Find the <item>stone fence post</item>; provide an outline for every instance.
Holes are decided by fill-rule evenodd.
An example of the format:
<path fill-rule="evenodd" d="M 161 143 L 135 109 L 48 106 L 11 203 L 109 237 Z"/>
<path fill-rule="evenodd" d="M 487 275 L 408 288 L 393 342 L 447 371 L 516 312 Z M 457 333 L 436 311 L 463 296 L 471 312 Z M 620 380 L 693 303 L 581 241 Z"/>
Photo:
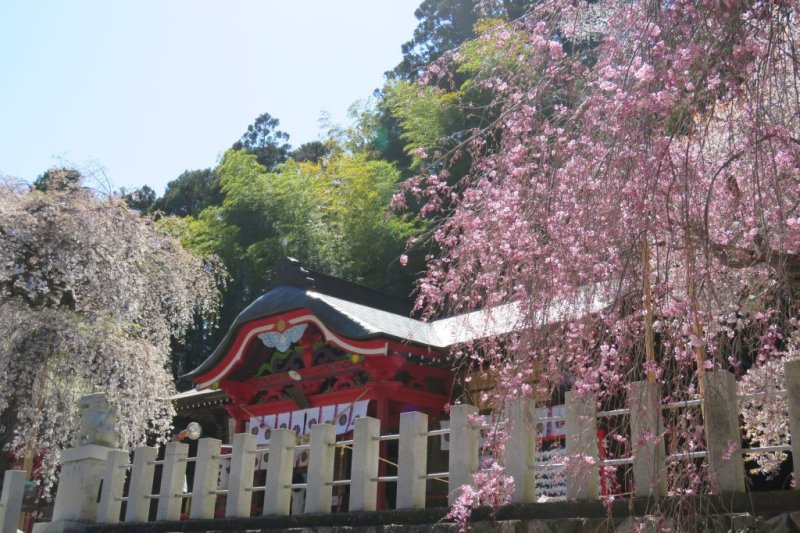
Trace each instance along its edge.
<path fill-rule="evenodd" d="M 120 519 L 122 498 L 125 481 L 127 477 L 127 469 L 130 459 L 128 451 L 118 450 L 108 452 L 101 494 L 98 515 L 98 523 L 107 523 L 109 524 L 118 523 Z"/>
<path fill-rule="evenodd" d="M 352 457 L 351 482 L 349 504 L 349 511 L 375 511 L 377 507 L 377 479 L 379 471 L 380 427 L 380 420 L 369 417 L 360 417 L 355 420 L 353 452 Z"/>
<path fill-rule="evenodd" d="M 317 424 L 311 427 L 311 432 L 307 481 L 307 489 L 304 513 L 330 513 L 332 504 L 332 487 L 335 452 L 336 433 L 333 424 Z"/>
<path fill-rule="evenodd" d="M 665 443 L 663 433 L 663 420 L 661 403 L 660 388 L 659 383 L 647 381 L 632 382 L 628 396 L 628 403 L 630 410 L 631 439 L 633 455 L 633 466 L 634 494 L 638 497 L 647 497 L 651 496 L 662 497 L 667 496 Z"/>
<path fill-rule="evenodd" d="M 785 387 L 788 393 L 787 402 L 788 408 L 789 426 L 791 438 L 792 454 L 793 458 L 799 458 L 793 460 L 795 478 L 800 480 L 800 360 L 793 360 L 784 363 L 785 381 Z"/>
<path fill-rule="evenodd" d="M 513 477 L 515 489 L 513 495 L 513 502 L 534 502 L 536 498 L 534 453 L 536 445 L 536 430 L 535 407 L 534 400 L 527 398 L 518 398 L 510 405 L 509 421 L 511 425 L 509 437 L 505 447 L 505 465 L 507 473 Z"/>
<path fill-rule="evenodd" d="M 148 522 L 151 499 L 151 493 L 155 471 L 155 462 L 159 451 L 155 447 L 141 446 L 134 449 L 134 457 L 131 470 L 127 503 L 124 522 Z"/>
<path fill-rule="evenodd" d="M 180 519 L 180 514 L 183 501 L 183 489 L 185 478 L 189 448 L 188 444 L 177 442 L 171 442 L 166 445 L 157 510 L 157 520 L 171 520 L 176 521 Z"/>
<path fill-rule="evenodd" d="M 449 484 L 448 502 L 452 506 L 460 495 L 462 486 L 473 484 L 473 475 L 479 469 L 479 442 L 480 428 L 472 423 L 471 417 L 478 414 L 478 408 L 474 406 L 465 404 L 451 405 L 450 417 Z"/>
<path fill-rule="evenodd" d="M 221 441 L 213 438 L 203 438 L 198 441 L 197 454 L 195 463 L 194 478 L 192 490 L 192 503 L 190 511 L 190 518 L 194 519 L 213 518 L 217 497 L 218 482 L 221 457 Z"/>
<path fill-rule="evenodd" d="M 291 507 L 291 487 L 295 453 L 294 447 L 297 443 L 297 434 L 291 429 L 272 429 L 270 436 L 270 440 L 267 469 L 266 488 L 263 511 L 263 515 L 289 515 Z"/>
<path fill-rule="evenodd" d="M 21 470 L 7 470 L 4 475 L 2 497 L 0 500 L 0 526 L 2 526 L 2 532 L 16 532 L 21 511 L 26 480 L 26 472 Z"/>
<path fill-rule="evenodd" d="M 717 494 L 745 492 L 744 462 L 742 457 L 741 436 L 739 426 L 739 411 L 737 395 L 737 385 L 733 374 L 724 370 L 706 372 L 707 380 L 703 412 L 709 471 L 709 480 L 712 492 Z"/>
<path fill-rule="evenodd" d="M 231 468 L 229 478 L 229 487 L 227 495 L 225 517 L 249 517 L 250 515 L 253 492 L 252 491 L 255 467 L 256 436 L 248 433 L 234 434 L 231 458 Z"/>
<path fill-rule="evenodd" d="M 417 412 L 407 412 L 400 415 L 397 493 L 397 509 L 424 509 L 425 504 L 427 480 L 423 477 L 427 474 L 428 417 L 426 414 Z"/>
<path fill-rule="evenodd" d="M 568 464 L 566 470 L 567 498 L 582 500 L 599 500 L 600 484 L 600 472 L 597 427 L 597 420 L 596 395 L 587 393 L 581 394 L 569 390 L 566 394 L 566 422 L 565 426 L 567 455 Z"/>

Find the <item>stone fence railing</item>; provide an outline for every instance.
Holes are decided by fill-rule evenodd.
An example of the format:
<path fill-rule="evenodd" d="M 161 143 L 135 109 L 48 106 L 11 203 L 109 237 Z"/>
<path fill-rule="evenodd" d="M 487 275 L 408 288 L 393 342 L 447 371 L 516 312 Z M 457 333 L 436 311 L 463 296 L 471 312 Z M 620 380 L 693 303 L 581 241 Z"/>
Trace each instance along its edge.
<path fill-rule="evenodd" d="M 82 524 L 179 520 L 189 498 L 188 519 L 213 519 L 219 496 L 225 495 L 224 517 L 251 517 L 254 496 L 261 502 L 262 515 L 290 515 L 293 489 L 305 489 L 304 513 L 331 513 L 334 486 L 349 486 L 349 511 L 369 511 L 377 508 L 379 483 L 396 483 L 396 509 L 420 509 L 425 507 L 428 479 L 448 480 L 448 501 L 453 504 L 463 485 L 470 484 L 479 467 L 480 430 L 476 406 L 453 405 L 448 428 L 430 430 L 427 415 L 416 412 L 402 413 L 398 434 L 382 435 L 379 420 L 367 417 L 356 419 L 352 440 L 336 440 L 335 426 L 321 423 L 312 427 L 309 443 L 299 443 L 297 434 L 287 429 L 273 429 L 268 447 L 257 447 L 255 434 L 236 434 L 229 454 L 224 454 L 220 440 L 205 438 L 198 440 L 196 456 L 189 457 L 189 445 L 177 441 L 167 444 L 161 460 L 155 447 L 138 447 L 131 453 L 90 444 L 65 451 L 52 524 L 38 524 L 35 531 L 62 530 L 65 524 Z M 568 499 L 595 500 L 601 497 L 601 468 L 631 464 L 635 496 L 667 496 L 666 469 L 669 461 L 706 457 L 710 492 L 718 494 L 745 492 L 744 453 L 789 450 L 800 458 L 800 441 L 789 446 L 749 449 L 741 448 L 737 386 L 733 375 L 724 371 L 708 372 L 705 399 L 664 405 L 657 382 L 634 382 L 625 409 L 598 411 L 595 397 L 566 393 L 565 425 L 566 459 L 558 464 L 535 464 L 535 426 L 541 421 L 530 399 L 517 399 L 511 407 L 503 464 L 506 474 L 514 477 L 514 502 L 533 502 L 536 498 L 536 472 L 563 468 Z M 666 455 L 662 417 L 664 410 L 703 404 L 706 450 Z M 602 460 L 599 453 L 597 436 L 598 418 L 629 416 L 631 456 Z M 787 390 L 776 393 L 787 397 L 791 433 L 800 435 L 800 361 L 785 363 Z M 7 472 L 0 509 L 5 531 L 12 531 L 8 517 L 19 512 L 21 479 L 18 472 Z M 449 434 L 448 471 L 430 472 L 427 465 L 429 438 Z M 379 476 L 381 442 L 398 440 L 397 476 Z M 352 449 L 349 478 L 335 478 L 335 452 L 343 446 Z M 307 482 L 292 483 L 297 450 L 308 451 Z M 268 451 L 264 484 L 255 485 L 256 457 Z M 219 486 L 220 462 L 231 463 L 226 489 Z M 193 462 L 192 486 L 185 486 L 187 466 Z M 156 469 L 160 469 L 160 484 L 153 494 Z M 800 467 L 800 461 L 795 461 L 795 473 Z"/>

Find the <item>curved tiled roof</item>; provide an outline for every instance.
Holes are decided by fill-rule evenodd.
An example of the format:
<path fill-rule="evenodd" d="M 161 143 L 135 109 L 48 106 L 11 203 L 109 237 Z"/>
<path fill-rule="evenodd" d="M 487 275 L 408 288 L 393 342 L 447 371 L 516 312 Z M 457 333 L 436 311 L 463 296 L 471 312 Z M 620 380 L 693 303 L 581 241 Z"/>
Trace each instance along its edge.
<path fill-rule="evenodd" d="M 207 372 L 223 359 L 236 339 L 240 328 L 246 323 L 304 308 L 315 315 L 325 326 L 343 337 L 357 341 L 383 338 L 441 349 L 457 344 L 523 329 L 521 305 L 512 303 L 429 322 L 420 321 L 400 313 L 395 302 L 382 301 L 380 293 L 334 278 L 305 270 L 295 260 L 286 260 L 282 267 L 282 279 L 272 279 L 274 287 L 256 300 L 239 314 L 214 352 L 198 367 L 182 377 L 194 378 Z M 564 304 L 551 306 L 543 319 L 543 323 L 554 322 L 597 311 L 605 304 L 591 297 L 588 306 L 578 309 Z"/>
<path fill-rule="evenodd" d="M 212 354 L 201 365 L 183 377 L 192 378 L 201 375 L 214 367 L 217 362 L 223 358 L 234 341 L 241 326 L 251 321 L 300 309 L 306 309 L 310 311 L 331 330 L 344 337 L 354 340 L 367 340 L 375 338 L 388 337 L 401 341 L 413 342 L 417 344 L 438 347 L 446 347 L 434 337 L 429 324 L 395 313 L 371 307 L 307 289 L 294 286 L 281 286 L 268 291 L 239 314 L 223 339 Z"/>

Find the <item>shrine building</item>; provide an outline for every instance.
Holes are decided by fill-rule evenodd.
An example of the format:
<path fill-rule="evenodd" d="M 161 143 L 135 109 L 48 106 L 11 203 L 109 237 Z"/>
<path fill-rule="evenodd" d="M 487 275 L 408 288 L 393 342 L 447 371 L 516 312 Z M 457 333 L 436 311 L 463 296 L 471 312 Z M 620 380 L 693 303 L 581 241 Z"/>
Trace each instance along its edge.
<path fill-rule="evenodd" d="M 324 274 L 306 270 L 295 260 L 287 258 L 276 265 L 268 291 L 240 313 L 215 351 L 201 365 L 184 376 L 194 382 L 197 391 L 222 389 L 231 400 L 224 407 L 236 423 L 236 432 L 252 431 L 255 424 L 262 430 L 278 427 L 293 427 L 300 434 L 307 432 L 308 426 L 321 420 L 336 423 L 338 433 L 352 430 L 352 419 L 367 415 L 380 419 L 383 427 L 397 427 L 400 412 L 415 410 L 437 416 L 450 403 L 454 376 L 447 355 L 451 345 L 485 335 L 505 333 L 513 329 L 513 321 L 481 320 L 479 327 L 471 328 L 468 314 L 428 323 L 410 317 L 411 308 L 408 301 Z M 304 425 L 300 423 L 301 410 L 305 415 Z"/>
<path fill-rule="evenodd" d="M 259 428 L 290 427 L 302 435 L 310 425 L 319 421 L 335 422 L 340 433 L 352 429 L 352 419 L 358 416 L 374 416 L 390 426 L 395 425 L 401 411 L 412 409 L 438 415 L 450 398 L 452 373 L 445 358 L 449 343 L 439 338 L 429 324 L 411 319 L 407 302 L 330 276 L 305 270 L 295 260 L 285 260 L 277 266 L 268 291 L 249 306 L 237 317 L 224 339 L 206 361 L 187 375 L 196 384 L 196 390 L 223 389 L 231 400 L 225 409 L 236 422 L 236 431 L 249 431 L 256 422 Z"/>
<path fill-rule="evenodd" d="M 397 429 L 401 412 L 418 411 L 427 413 L 433 422 L 445 414 L 445 406 L 454 400 L 454 373 L 447 355 L 452 345 L 490 334 L 501 334 L 513 330 L 513 321 L 501 315 L 489 319 L 465 315 L 426 323 L 410 317 L 411 309 L 408 301 L 324 274 L 306 270 L 296 260 L 286 259 L 277 264 L 270 281 L 269 290 L 240 313 L 215 351 L 198 367 L 185 376 L 194 382 L 196 390 L 178 395 L 175 400 L 179 416 L 201 418 L 203 410 L 218 414 L 223 407 L 229 418 L 229 433 L 249 432 L 256 435 L 258 445 L 268 444 L 272 428 L 293 428 L 301 437 L 310 433 L 310 427 L 320 421 L 334 424 L 339 435 L 352 432 L 355 418 L 369 416 L 380 419 L 382 431 Z M 303 457 L 298 457 L 298 467 L 303 468 Z"/>

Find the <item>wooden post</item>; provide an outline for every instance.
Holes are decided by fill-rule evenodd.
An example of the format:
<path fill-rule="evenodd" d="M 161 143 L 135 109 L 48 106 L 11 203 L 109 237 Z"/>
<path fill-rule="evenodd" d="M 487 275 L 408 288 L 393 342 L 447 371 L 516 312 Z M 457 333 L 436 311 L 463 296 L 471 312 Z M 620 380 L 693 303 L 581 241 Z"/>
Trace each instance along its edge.
<path fill-rule="evenodd" d="M 594 394 L 581 394 L 569 390 L 566 394 L 566 444 L 568 460 L 571 464 L 567 467 L 566 475 L 567 491 L 567 498 L 582 500 L 599 500 L 600 485 L 596 398 Z"/>
<path fill-rule="evenodd" d="M 511 425 L 509 437 L 505 449 L 505 462 L 506 472 L 513 477 L 515 490 L 513 496 L 513 502 L 534 502 L 536 497 L 534 464 L 535 454 L 535 402 L 529 398 L 517 398 L 511 403 L 509 416 L 509 420 Z"/>
<path fill-rule="evenodd" d="M 295 453 L 294 447 L 297 443 L 297 436 L 295 432 L 289 429 L 273 429 L 271 433 L 267 468 L 266 489 L 263 510 L 263 515 L 289 515 L 291 508 L 291 487 Z"/>
<path fill-rule="evenodd" d="M 645 327 L 645 344 L 646 362 L 652 365 L 655 361 L 655 351 L 653 321 L 653 301 L 650 280 L 650 260 L 648 236 L 646 231 L 642 237 L 642 258 L 643 288 L 645 315 L 644 325 Z M 648 381 L 655 382 L 656 378 L 656 374 L 654 370 L 648 368 L 647 375 Z"/>
<path fill-rule="evenodd" d="M 355 420 L 353 452 L 352 457 L 351 480 L 349 502 L 349 511 L 375 511 L 377 507 L 377 479 L 379 467 L 380 429 L 380 420 L 369 417 L 362 417 Z"/>
<path fill-rule="evenodd" d="M 304 513 L 330 513 L 332 504 L 332 488 L 336 433 L 333 424 L 316 424 L 311 429 L 307 489 Z"/>
<path fill-rule="evenodd" d="M 692 326 L 694 335 L 699 339 L 703 338 L 703 331 L 697 313 L 697 301 L 695 277 L 695 257 L 694 246 L 687 235 L 685 244 L 686 246 L 686 265 L 687 291 L 689 299 Z M 698 378 L 698 386 L 701 397 L 705 396 L 706 381 L 705 374 L 705 351 L 702 345 L 698 344 L 695 348 L 695 352 Z M 704 423 L 708 415 L 703 408 Z"/>
<path fill-rule="evenodd" d="M 639 381 L 631 384 L 628 400 L 630 410 L 631 440 L 634 460 L 633 464 L 634 490 L 635 496 L 644 497 L 652 496 L 663 497 L 667 495 L 665 446 L 663 434 L 663 426 L 659 384 L 651 381 Z"/>
<path fill-rule="evenodd" d="M 425 509 L 426 486 L 427 482 L 424 476 L 427 472 L 428 418 L 426 414 L 418 412 L 408 412 L 400 414 L 397 492 L 397 509 Z"/>
<path fill-rule="evenodd" d="M 189 446 L 180 442 L 169 442 L 166 446 L 161 479 L 161 484 L 157 509 L 157 520 L 171 520 L 176 521 L 180 519 L 180 513 L 183 500 L 182 494 L 185 478 Z"/>
<path fill-rule="evenodd" d="M 253 480 L 255 467 L 256 436 L 248 433 L 234 434 L 229 481 L 229 486 L 226 504 L 226 517 L 249 517 L 251 509 Z"/>
<path fill-rule="evenodd" d="M 472 485 L 473 475 L 479 469 L 479 440 L 480 428 L 470 421 L 470 417 L 478 414 L 478 408 L 472 405 L 460 404 L 451 406 L 450 415 L 450 432 L 449 471 L 449 491 L 448 500 L 450 505 L 454 504 L 461 492 L 461 487 L 465 485 Z"/>
<path fill-rule="evenodd" d="M 192 490 L 192 503 L 190 513 L 190 519 L 209 519 L 214 517 L 217 496 L 216 492 L 218 485 L 221 456 L 221 439 L 203 438 L 198 441 Z"/>
<path fill-rule="evenodd" d="M 154 462 L 157 456 L 157 448 L 144 446 L 135 448 L 129 487 L 129 491 L 124 522 L 148 522 L 149 514 L 151 499 L 150 499 L 153 482 L 154 471 L 155 467 Z"/>
<path fill-rule="evenodd" d="M 16 532 L 21 513 L 25 483 L 27 478 L 27 473 L 23 470 L 7 470 L 4 475 L 2 495 L 0 499 L 0 523 L 2 526 L 2 532 Z"/>
<path fill-rule="evenodd" d="M 717 494 L 745 492 L 744 462 L 742 454 L 737 393 L 737 385 L 733 374 L 723 370 L 716 370 L 705 373 L 708 381 L 704 401 L 704 418 L 709 470 L 709 478 L 712 491 Z"/>
<path fill-rule="evenodd" d="M 105 523 L 112 524 L 120 522 L 121 508 L 121 499 L 123 495 L 124 484 L 127 477 L 127 471 L 126 466 L 130 460 L 130 456 L 129 452 L 120 450 L 113 450 L 108 452 L 106 465 L 104 473 L 100 502 L 98 510 L 98 523 Z"/>
<path fill-rule="evenodd" d="M 787 402 L 788 406 L 789 423 L 795 479 L 800 480 L 800 360 L 788 361 L 784 363 L 785 381 L 785 387 L 788 392 Z"/>

